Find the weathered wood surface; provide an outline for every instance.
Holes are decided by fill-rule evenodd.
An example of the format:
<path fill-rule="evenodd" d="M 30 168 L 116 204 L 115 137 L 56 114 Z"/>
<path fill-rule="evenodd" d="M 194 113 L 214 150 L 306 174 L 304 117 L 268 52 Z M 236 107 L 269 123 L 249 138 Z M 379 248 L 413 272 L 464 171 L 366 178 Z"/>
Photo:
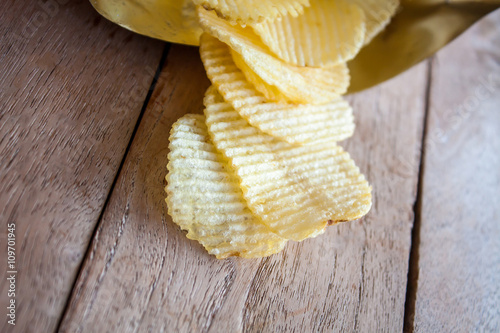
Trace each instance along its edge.
<path fill-rule="evenodd" d="M 174 121 L 184 114 L 202 112 L 202 96 L 208 84 L 196 49 L 173 46 L 159 82 L 146 111 L 79 277 L 61 327 L 62 332 L 118 331 L 123 332 L 149 331 L 158 332 L 230 332 L 237 331 L 256 332 L 344 330 L 371 331 L 382 330 L 401 331 L 403 326 L 406 280 L 417 179 L 427 77 L 427 68 L 425 62 L 395 80 L 350 98 L 356 111 L 358 126 L 355 136 L 344 144 L 367 175 L 374 187 L 374 206 L 368 217 L 364 220 L 330 228 L 325 235 L 300 243 L 288 243 L 283 253 L 261 260 L 226 259 L 218 260 L 208 255 L 198 243 L 187 239 L 167 214 L 163 181 L 166 171 L 169 130 Z"/>
<path fill-rule="evenodd" d="M 55 330 L 61 317 L 95 227 L 128 144 L 163 50 L 163 43 L 139 37 L 104 20 L 92 8 L 87 0 L 73 1 L 0 1 L 0 194 L 1 248 L 0 265 L 2 272 L 0 283 L 1 332 L 50 332 Z M 7 262 L 7 224 L 15 224 L 16 246 L 16 326 L 8 325 L 6 314 L 8 284 L 6 280 Z"/>
<path fill-rule="evenodd" d="M 61 321 L 61 332 L 215 332 L 402 331 L 405 314 L 409 331 L 499 331 L 500 237 L 499 225 L 499 76 L 500 14 L 494 14 L 440 53 L 432 63 L 423 63 L 396 79 L 350 98 L 358 121 L 355 137 L 343 143 L 374 187 L 374 205 L 369 215 L 360 221 L 329 228 L 325 235 L 300 243 L 289 243 L 283 253 L 261 260 L 230 259 L 219 261 L 208 255 L 198 243 L 188 240 L 167 214 L 163 189 L 170 125 L 187 112 L 201 113 L 203 92 L 208 85 L 196 48 L 173 46 L 129 151 L 125 151 L 159 60 L 163 44 L 133 35 L 99 18 L 86 1 L 53 0 L 52 7 L 9 1 L 0 4 L 0 219 L 4 228 L 0 233 L 4 245 L 7 223 L 16 222 L 17 252 L 17 325 L 13 328 L 2 321 L 0 331 L 52 332 Z M 427 138 L 417 228 L 412 264 L 418 279 L 406 281 L 420 162 L 420 153 L 426 105 L 428 109 Z M 0 307 L 6 308 L 7 283 L 0 281 Z M 125 152 L 126 158 L 112 192 L 113 181 Z M 88 245 L 91 244 L 73 289 L 73 283 Z M 409 302 L 405 310 L 406 283 L 410 285 Z M 0 256 L 2 270 L 6 265 L 6 256 Z M 90 239 L 97 222 L 95 238 Z"/>
<path fill-rule="evenodd" d="M 76 286 L 61 328 L 63 332 L 113 331 L 118 332 L 134 331 L 154 318 L 154 331 L 158 332 L 163 325 L 165 331 L 174 331 L 171 322 L 178 321 L 180 327 L 187 331 L 208 325 L 213 314 L 223 301 L 232 277 L 233 268 L 230 261 L 218 261 L 207 255 L 199 244 L 188 240 L 184 235 L 171 221 L 166 212 L 165 196 L 163 187 L 167 161 L 169 131 L 173 123 L 185 113 L 201 113 L 204 92 L 209 85 L 196 48 L 172 46 L 162 73 L 147 108 L 92 244 Z"/>
<path fill-rule="evenodd" d="M 417 264 L 418 280 L 413 282 L 416 288 L 415 316 L 413 326 L 417 332 L 500 332 L 500 324 L 500 47 L 500 12 L 496 12 L 481 22 L 452 44 L 437 55 L 433 63 L 431 92 L 424 165 L 423 190 Z"/>

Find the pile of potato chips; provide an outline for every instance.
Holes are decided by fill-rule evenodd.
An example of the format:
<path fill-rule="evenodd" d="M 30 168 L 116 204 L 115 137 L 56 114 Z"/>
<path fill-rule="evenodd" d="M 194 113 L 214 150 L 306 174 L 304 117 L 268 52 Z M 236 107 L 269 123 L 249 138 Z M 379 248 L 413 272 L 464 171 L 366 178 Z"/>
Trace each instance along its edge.
<path fill-rule="evenodd" d="M 206 91 L 204 116 L 188 114 L 177 121 L 172 128 L 166 190 L 169 213 L 177 224 L 187 232 L 187 237 L 198 241 L 212 254 L 219 258 L 238 256 L 249 258 L 268 256 L 282 250 L 287 240 L 299 241 L 322 234 L 327 226 L 360 218 L 371 208 L 371 188 L 349 155 L 336 143 L 351 136 L 355 127 L 351 106 L 341 97 L 348 89 L 350 77 L 346 62 L 353 58 L 372 38 L 386 26 L 399 5 L 398 0 L 195 0 L 200 27 L 205 31 L 200 40 L 200 54 L 212 86 Z"/>

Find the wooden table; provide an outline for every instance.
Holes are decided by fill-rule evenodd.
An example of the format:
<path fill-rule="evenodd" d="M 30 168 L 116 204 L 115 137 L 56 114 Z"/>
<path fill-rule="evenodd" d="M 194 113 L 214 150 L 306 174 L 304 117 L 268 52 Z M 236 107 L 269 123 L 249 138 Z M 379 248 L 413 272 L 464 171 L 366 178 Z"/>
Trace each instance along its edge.
<path fill-rule="evenodd" d="M 436 55 L 393 80 L 348 98 L 355 110 L 357 129 L 354 137 L 343 143 L 374 187 L 374 205 L 367 218 L 328 229 L 325 235 L 299 243 L 289 243 L 282 253 L 260 260 L 228 259 L 219 261 L 208 255 L 198 243 L 188 240 L 167 214 L 163 191 L 169 131 L 173 122 L 184 113 L 201 113 L 203 92 L 208 85 L 196 48 L 172 45 L 135 35 L 99 17 L 87 0 L 57 0 L 24 2 L 10 0 L 0 3 L 0 177 L 1 263 L 3 277 L 0 282 L 1 332 L 283 332 L 352 331 L 485 332 L 500 329 L 500 12 L 493 13 Z M 8 225 L 15 226 L 15 266 L 7 267 Z M 7 307 L 14 298 L 16 326 L 8 324 Z M 9 270 L 15 270 L 15 298 L 7 295 L 12 287 Z"/>

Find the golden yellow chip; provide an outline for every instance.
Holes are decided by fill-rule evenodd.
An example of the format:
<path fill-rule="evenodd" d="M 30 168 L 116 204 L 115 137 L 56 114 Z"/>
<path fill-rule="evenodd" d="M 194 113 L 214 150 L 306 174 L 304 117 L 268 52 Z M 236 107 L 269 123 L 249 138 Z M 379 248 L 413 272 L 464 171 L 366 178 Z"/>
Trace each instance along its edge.
<path fill-rule="evenodd" d="M 202 5 L 207 8 L 213 9 L 221 16 L 230 21 L 239 22 L 243 24 L 252 22 L 261 21 L 265 19 L 273 19 L 279 16 L 288 14 L 292 16 L 296 16 L 303 13 L 303 6 L 309 6 L 309 0 L 261 0 L 257 1 L 239 0 L 194 0 L 194 3 L 198 5 Z"/>
<path fill-rule="evenodd" d="M 345 0 L 314 0 L 309 7 L 305 9 L 302 15 L 295 17 L 288 15 L 272 20 L 268 20 L 252 25 L 253 29 L 262 39 L 267 46 L 280 58 L 288 63 L 300 66 L 309 66 L 313 67 L 324 66 L 330 66 L 344 63 L 353 58 L 359 51 L 363 45 L 365 34 L 365 16 L 362 10 L 357 5 Z M 361 2 L 366 0 L 358 0 Z"/>
<path fill-rule="evenodd" d="M 321 104 L 326 103 L 345 93 L 349 85 L 350 78 L 348 68 L 345 63 L 329 68 L 299 68 L 295 66 L 289 66 L 274 68 L 264 62 L 253 62 L 247 63 L 244 57 L 240 54 L 231 49 L 231 54 L 236 65 L 243 72 L 245 76 L 256 88 L 260 92 L 267 98 L 272 101 L 276 101 L 284 103 L 296 103 Z M 258 69 L 258 75 L 254 69 Z"/>
<path fill-rule="evenodd" d="M 364 11 L 366 18 L 366 31 L 364 45 L 368 44 L 373 38 L 385 28 L 390 21 L 399 6 L 399 0 L 352 0 Z"/>
<path fill-rule="evenodd" d="M 352 135 L 355 127 L 352 109 L 346 101 L 339 97 L 331 102 L 322 105 L 286 104 L 270 102 L 249 83 L 241 71 L 235 66 L 227 45 L 208 35 L 204 34 L 201 39 L 200 52 L 208 76 L 227 102 L 231 104 L 249 123 L 262 131 L 287 142 L 297 144 L 301 144 L 324 141 L 333 142 L 344 140 Z"/>
<path fill-rule="evenodd" d="M 205 98 L 205 107 L 206 123 L 214 145 L 228 160 L 241 182 L 241 187 L 248 206 L 252 212 L 281 237 L 298 241 L 321 234 L 327 225 L 353 220 L 365 215 L 371 207 L 371 189 L 366 180 L 347 153 L 338 145 L 326 142 L 302 146 L 291 145 L 274 138 L 249 125 L 220 95 L 213 85 L 207 92 Z"/>
<path fill-rule="evenodd" d="M 331 101 L 346 92 L 349 82 L 348 70 L 345 64 L 329 68 L 321 68 L 303 67 L 292 65 L 281 60 L 274 56 L 269 49 L 250 28 L 243 28 L 238 25 L 233 25 L 217 16 L 214 12 L 199 8 L 200 24 L 205 31 L 228 45 L 235 51 L 240 54 L 245 63 L 265 82 L 269 85 L 274 86 L 291 102 L 300 103 L 322 104 Z"/>
<path fill-rule="evenodd" d="M 257 91 L 264 95 L 267 100 L 275 102 L 287 103 L 289 102 L 288 98 L 281 93 L 277 87 L 268 84 L 259 77 L 246 63 L 240 54 L 229 48 L 232 58 L 235 64 L 242 72 L 247 80 L 255 87 Z"/>
<path fill-rule="evenodd" d="M 170 214 L 174 222 L 184 230 L 188 230 L 187 237 L 200 242 L 210 254 L 214 255 L 219 259 L 234 255 L 249 258 L 268 256 L 282 250 L 286 241 L 269 230 L 248 208 L 242 194 L 237 177 L 230 171 L 223 157 L 215 148 L 211 142 L 202 115 L 186 115 L 177 121 L 172 128 L 170 138 L 170 149 L 166 191 L 168 195 L 166 200 Z"/>

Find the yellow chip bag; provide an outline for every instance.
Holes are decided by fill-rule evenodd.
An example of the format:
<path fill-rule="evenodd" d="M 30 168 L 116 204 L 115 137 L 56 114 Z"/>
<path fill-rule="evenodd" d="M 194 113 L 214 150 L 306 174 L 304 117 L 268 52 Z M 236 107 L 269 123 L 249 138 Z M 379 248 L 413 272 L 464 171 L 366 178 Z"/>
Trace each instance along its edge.
<path fill-rule="evenodd" d="M 170 215 L 175 223 L 188 232 L 187 237 L 201 243 L 209 253 L 220 259 L 230 256 L 239 256 L 247 258 L 263 257 L 282 251 L 286 241 L 274 233 L 249 211 L 240 188 L 238 178 L 233 174 L 224 158 L 214 147 L 209 138 L 203 115 L 185 115 L 174 124 L 170 136 L 170 147 L 166 191 L 168 195 L 166 199 Z"/>
<path fill-rule="evenodd" d="M 289 143 L 304 144 L 315 142 L 334 142 L 343 140 L 351 136 L 355 127 L 352 109 L 346 101 L 339 97 L 328 103 L 320 105 L 294 104 L 286 104 L 268 101 L 245 77 L 239 68 L 235 65 L 228 46 L 205 33 L 201 38 L 200 53 L 208 76 L 227 102 L 229 102 L 238 113 L 252 125 L 264 132 Z"/>
<path fill-rule="evenodd" d="M 213 85 L 207 92 L 204 101 L 207 127 L 215 147 L 226 157 L 240 180 L 240 185 L 249 208 L 257 216 L 272 230 L 283 238 L 299 241 L 321 234 L 327 225 L 353 220 L 361 217 L 367 213 L 371 206 L 371 189 L 366 180 L 347 153 L 339 145 L 329 142 L 300 146 L 292 145 L 278 140 L 249 125 L 220 95 Z"/>

